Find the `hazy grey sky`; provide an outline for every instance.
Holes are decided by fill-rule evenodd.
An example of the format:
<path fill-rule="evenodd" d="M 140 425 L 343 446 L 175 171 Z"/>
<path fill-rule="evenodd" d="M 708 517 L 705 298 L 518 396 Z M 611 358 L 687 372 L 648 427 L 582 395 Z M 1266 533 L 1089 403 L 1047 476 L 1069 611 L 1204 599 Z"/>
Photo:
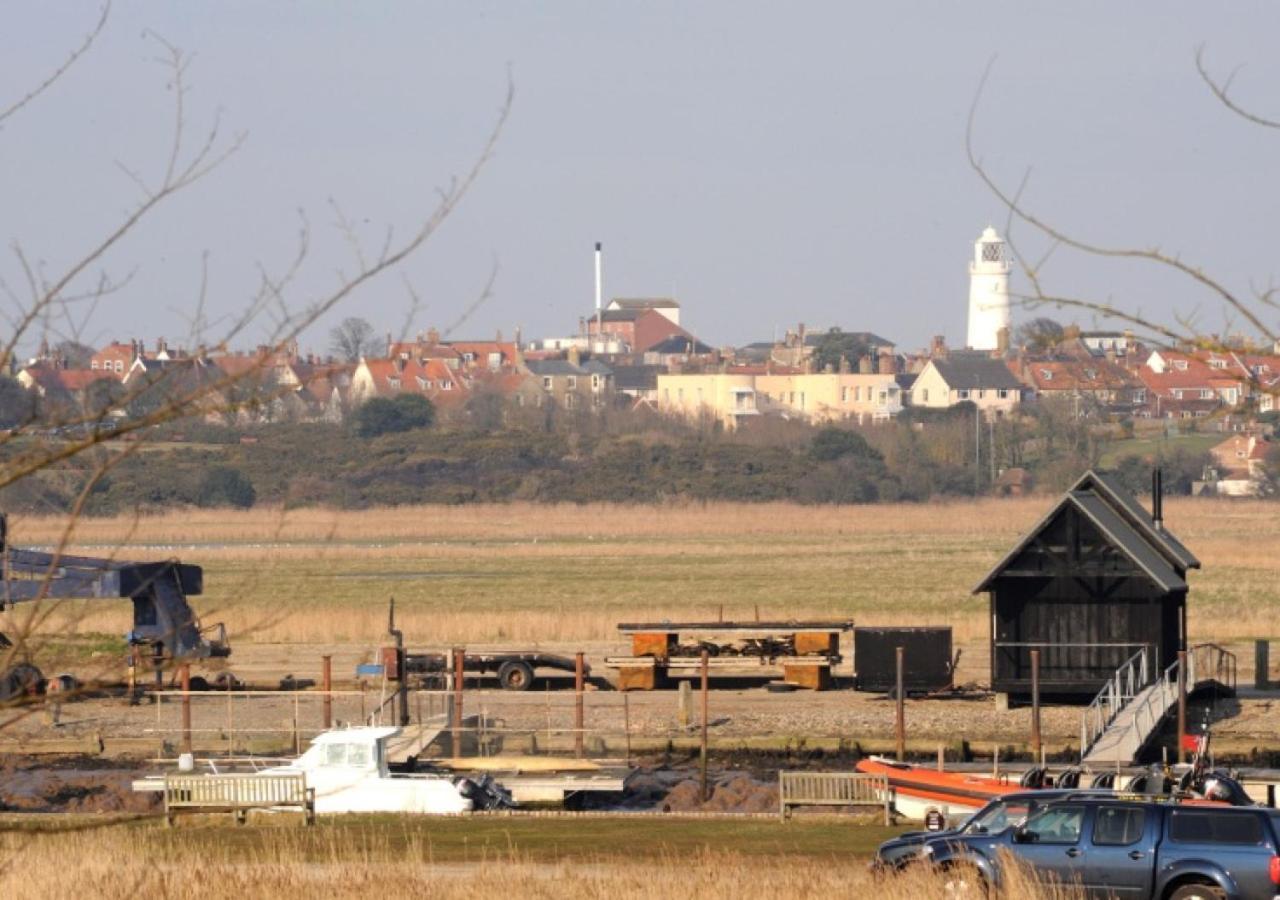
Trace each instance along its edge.
<path fill-rule="evenodd" d="M 963 143 L 966 116 L 985 64 L 998 55 L 978 122 L 977 143 L 984 158 L 1011 184 L 1031 165 L 1030 204 L 1065 226 L 1099 241 L 1161 245 L 1211 268 L 1241 290 L 1274 274 L 1280 135 L 1250 126 L 1219 107 L 1200 82 L 1193 64 L 1198 43 L 1223 74 L 1244 63 L 1236 83 L 1240 98 L 1280 117 L 1280 9 L 1272 3 L 885 3 L 621 2 L 292 3 L 259 2 L 118 2 L 99 45 L 59 85 L 0 130 L 0 233 L 56 272 L 120 217 L 135 194 L 115 163 L 153 172 L 163 162 L 170 107 L 149 28 L 193 54 L 190 123 L 198 133 L 220 107 L 227 132 L 245 131 L 248 142 L 220 171 L 160 212 L 109 258 L 111 271 L 139 270 L 129 290 L 98 307 L 84 333 L 87 339 L 185 334 L 205 250 L 210 252 L 210 314 L 241 310 L 254 288 L 256 262 L 282 267 L 294 247 L 298 208 L 306 209 L 314 231 L 311 258 L 292 295 L 299 304 L 320 293 L 352 260 L 332 224 L 330 196 L 375 239 L 388 223 L 405 232 L 432 203 L 435 189 L 468 166 L 497 113 L 510 67 L 518 96 L 494 161 L 457 215 L 405 271 L 427 305 L 412 327 L 448 324 L 475 296 L 498 261 L 495 294 L 461 331 L 481 337 L 520 325 L 526 337 L 571 332 L 593 303 L 591 244 L 605 242 L 608 295 L 677 295 L 691 328 L 715 345 L 762 339 L 795 322 L 875 331 L 913 348 L 938 332 L 963 342 L 970 246 L 985 224 L 1003 225 L 1005 215 L 967 167 Z M 0 35 L 0 105 L 19 95 L 65 56 L 93 24 L 95 3 L 8 2 Z M 1050 266 L 1051 285 L 1168 316 L 1199 312 L 1204 328 L 1221 329 L 1224 315 L 1209 297 L 1157 272 L 1062 255 Z M 408 305 L 402 280 L 393 276 L 373 285 L 341 310 L 399 330 Z M 308 331 L 303 344 L 323 351 L 333 317 Z M 0 273 L 13 286 L 22 276 L 8 255 Z"/>

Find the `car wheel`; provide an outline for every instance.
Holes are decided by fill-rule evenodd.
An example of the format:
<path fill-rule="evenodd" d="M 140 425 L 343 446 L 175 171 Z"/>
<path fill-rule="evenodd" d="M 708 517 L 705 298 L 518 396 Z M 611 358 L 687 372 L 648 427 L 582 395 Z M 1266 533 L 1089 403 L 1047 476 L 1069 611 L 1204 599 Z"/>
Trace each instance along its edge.
<path fill-rule="evenodd" d="M 524 691 L 529 689 L 534 679 L 533 668 L 523 661 L 508 661 L 499 668 L 498 679 L 503 689 L 514 691 Z"/>
<path fill-rule="evenodd" d="M 1181 885 L 1169 896 L 1169 900 L 1224 900 L 1226 893 L 1217 885 L 1198 883 Z"/>
<path fill-rule="evenodd" d="M 967 864 L 957 864 L 949 866 L 941 872 L 942 895 L 947 898 L 982 898 L 988 897 L 988 890 L 986 881 L 980 870 L 975 866 Z"/>

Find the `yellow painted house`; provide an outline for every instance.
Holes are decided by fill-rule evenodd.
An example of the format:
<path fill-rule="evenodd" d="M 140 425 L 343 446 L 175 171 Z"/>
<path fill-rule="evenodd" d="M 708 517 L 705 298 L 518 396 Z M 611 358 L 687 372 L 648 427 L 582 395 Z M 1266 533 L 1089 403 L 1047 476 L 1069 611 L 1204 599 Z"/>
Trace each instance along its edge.
<path fill-rule="evenodd" d="M 744 419 L 768 413 L 806 419 L 816 423 L 855 418 L 860 423 L 888 420 L 902 411 L 901 392 L 894 375 L 862 373 L 739 373 L 727 371 L 689 374 L 659 375 L 657 381 L 658 409 L 663 412 L 692 419 L 712 418 L 729 428 L 735 428 Z"/>
<path fill-rule="evenodd" d="M 962 402 L 972 402 L 989 418 L 999 418 L 1014 412 L 1020 408 L 1023 385 L 1017 380 L 1002 360 L 985 355 L 956 353 L 944 358 L 931 359 L 912 385 L 911 406 L 927 408 L 947 408 Z"/>

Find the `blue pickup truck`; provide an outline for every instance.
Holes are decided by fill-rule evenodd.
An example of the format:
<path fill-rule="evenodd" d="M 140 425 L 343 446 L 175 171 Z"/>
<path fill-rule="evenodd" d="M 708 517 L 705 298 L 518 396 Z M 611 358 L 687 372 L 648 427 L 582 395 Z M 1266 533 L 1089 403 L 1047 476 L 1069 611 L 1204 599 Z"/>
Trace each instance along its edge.
<path fill-rule="evenodd" d="M 1084 799 L 1055 801 L 1031 814 L 1023 824 L 996 834 L 939 837 L 923 845 L 921 857 L 948 874 L 948 893 L 981 895 L 1001 883 L 1001 860 L 1007 855 L 1026 864 L 1038 879 L 1081 886 L 1089 896 L 1165 900 L 1280 900 L 1280 810 L 1263 807 L 1177 804 L 1159 801 Z"/>
<path fill-rule="evenodd" d="M 900 871 L 921 859 L 920 851 L 925 844 L 940 838 L 994 834 L 1020 824 L 1037 809 L 1049 803 L 1071 798 L 1106 797 L 1116 796 L 1113 791 L 1093 791 L 1074 789 L 1037 789 L 1006 794 L 995 798 L 954 828 L 941 831 L 916 831 L 906 832 L 881 844 L 872 863 L 871 869 L 879 872 Z"/>

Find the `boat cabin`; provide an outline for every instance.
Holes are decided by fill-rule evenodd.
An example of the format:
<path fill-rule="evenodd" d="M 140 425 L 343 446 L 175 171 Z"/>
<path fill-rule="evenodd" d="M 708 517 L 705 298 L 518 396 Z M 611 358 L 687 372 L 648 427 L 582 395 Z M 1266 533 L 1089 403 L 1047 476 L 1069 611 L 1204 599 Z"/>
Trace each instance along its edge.
<path fill-rule="evenodd" d="M 1149 514 L 1112 475 L 1091 471 L 1082 476 L 1058 502 L 974 588 L 974 593 L 987 592 L 990 598 L 992 690 L 1000 694 L 1029 697 L 1032 684 L 1031 650 L 1038 650 L 1040 691 L 1043 696 L 1088 699 L 1134 654 L 1145 653 L 1149 679 L 1177 660 L 1177 652 L 1186 647 L 1187 570 L 1200 567 L 1198 559 L 1163 526 L 1158 473 L 1153 482 L 1153 510 Z"/>
<path fill-rule="evenodd" d="M 400 733 L 401 729 L 393 726 L 367 726 L 332 730 L 319 734 L 312 742 L 308 750 L 292 764 L 293 768 L 311 771 L 322 769 L 355 772 L 375 772 L 381 777 L 386 777 L 389 772 L 387 762 L 387 741 Z"/>

